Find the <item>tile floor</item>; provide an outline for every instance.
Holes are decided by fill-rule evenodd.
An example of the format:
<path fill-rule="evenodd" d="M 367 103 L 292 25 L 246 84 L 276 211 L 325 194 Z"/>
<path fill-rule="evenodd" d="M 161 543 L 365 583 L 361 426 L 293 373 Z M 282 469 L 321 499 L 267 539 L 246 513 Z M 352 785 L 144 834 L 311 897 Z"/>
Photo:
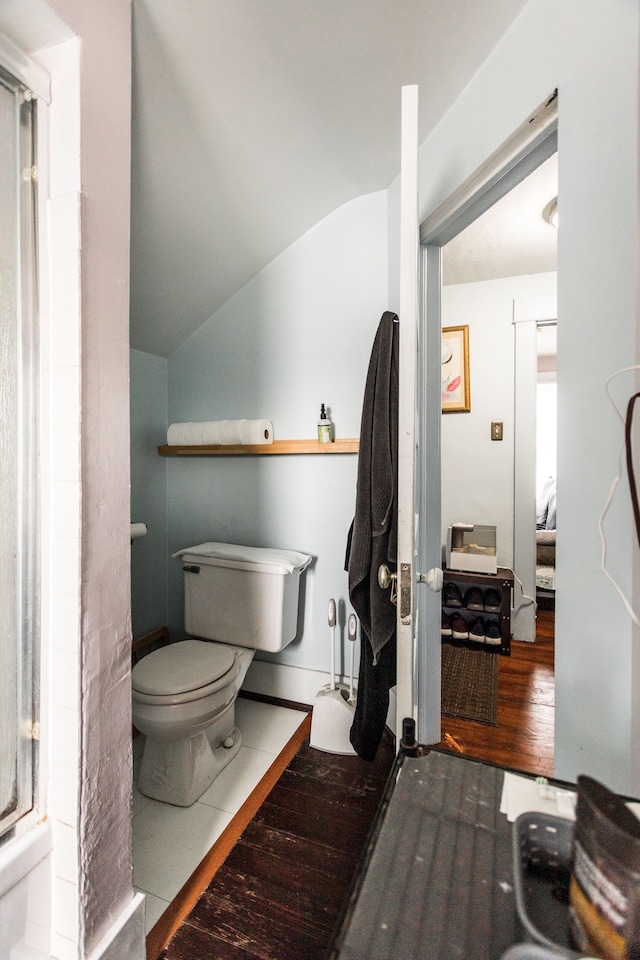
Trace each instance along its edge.
<path fill-rule="evenodd" d="M 137 772 L 144 744 L 144 736 L 139 736 L 134 739 L 133 854 L 134 887 L 145 895 L 146 931 L 150 930 L 269 768 L 306 716 L 305 712 L 239 698 L 236 705 L 236 723 L 242 733 L 243 744 L 238 755 L 220 774 L 198 801 L 188 808 L 176 807 L 149 799 L 136 790 Z"/>

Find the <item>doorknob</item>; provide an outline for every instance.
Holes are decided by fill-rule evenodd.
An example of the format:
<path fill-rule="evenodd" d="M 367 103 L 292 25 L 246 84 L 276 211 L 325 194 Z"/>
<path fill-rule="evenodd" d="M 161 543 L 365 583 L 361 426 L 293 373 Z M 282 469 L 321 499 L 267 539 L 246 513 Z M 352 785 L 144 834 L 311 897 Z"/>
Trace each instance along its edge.
<path fill-rule="evenodd" d="M 418 581 L 425 583 L 434 592 L 441 592 L 443 585 L 443 573 L 442 568 L 434 567 L 425 574 L 418 574 Z"/>
<path fill-rule="evenodd" d="M 381 589 L 385 590 L 391 587 L 390 596 L 390 601 L 395 604 L 397 601 L 397 574 L 391 572 L 386 564 L 380 564 L 378 571 L 378 583 Z"/>

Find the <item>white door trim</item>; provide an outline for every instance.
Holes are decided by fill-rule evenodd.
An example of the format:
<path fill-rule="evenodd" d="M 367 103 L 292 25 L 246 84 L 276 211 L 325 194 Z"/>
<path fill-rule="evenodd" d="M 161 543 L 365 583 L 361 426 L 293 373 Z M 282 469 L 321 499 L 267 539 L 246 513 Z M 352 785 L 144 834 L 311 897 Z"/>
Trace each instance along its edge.
<path fill-rule="evenodd" d="M 415 574 L 414 538 L 415 516 L 414 493 L 417 344 L 419 231 L 418 206 L 418 88 L 414 85 L 402 87 L 401 106 L 401 176 L 400 199 L 399 387 L 398 432 L 398 500 L 397 611 L 397 678 L 396 737 L 400 739 L 404 718 L 415 719 L 414 672 L 414 593 L 413 586 Z"/>

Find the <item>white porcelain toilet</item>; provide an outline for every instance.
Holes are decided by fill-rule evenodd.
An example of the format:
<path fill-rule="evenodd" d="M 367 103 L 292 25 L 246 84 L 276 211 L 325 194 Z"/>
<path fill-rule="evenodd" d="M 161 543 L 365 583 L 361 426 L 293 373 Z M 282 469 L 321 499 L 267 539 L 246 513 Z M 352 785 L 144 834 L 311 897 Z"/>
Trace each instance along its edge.
<path fill-rule="evenodd" d="M 185 628 L 190 638 L 160 648 L 140 660 L 132 670 L 133 724 L 146 738 L 137 788 L 149 798 L 181 806 L 191 806 L 241 748 L 242 736 L 235 724 L 235 701 L 256 650 L 278 652 L 296 636 L 300 575 L 313 558 L 293 551 L 210 542 L 184 549 L 173 555 L 183 562 L 185 597 Z"/>

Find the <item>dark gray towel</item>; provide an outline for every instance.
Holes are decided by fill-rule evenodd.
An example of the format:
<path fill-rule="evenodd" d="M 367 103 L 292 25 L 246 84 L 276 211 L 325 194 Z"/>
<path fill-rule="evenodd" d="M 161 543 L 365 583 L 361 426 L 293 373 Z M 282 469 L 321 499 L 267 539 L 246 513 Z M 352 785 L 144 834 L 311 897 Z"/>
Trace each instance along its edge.
<path fill-rule="evenodd" d="M 395 632 L 396 608 L 390 601 L 390 591 L 380 588 L 377 577 L 379 565 L 385 562 L 394 573 L 397 561 L 397 513 L 396 502 L 398 423 L 398 350 L 399 336 L 397 315 L 388 311 L 383 314 L 374 340 L 366 383 L 362 411 L 355 513 L 351 531 L 348 553 L 349 592 L 351 601 L 372 648 L 374 665 L 380 651 Z"/>
<path fill-rule="evenodd" d="M 382 316 L 374 342 L 368 371 L 362 412 L 355 515 L 348 537 L 346 565 L 348 572 L 350 600 L 362 624 L 361 649 L 357 699 L 350 740 L 358 755 L 367 760 L 373 760 L 383 734 L 389 702 L 389 691 L 396 679 L 396 606 L 390 601 L 390 589 L 382 590 L 378 583 L 378 567 L 384 562 L 393 573 L 397 567 L 397 507 L 396 503 L 398 418 L 398 319 L 396 314 L 385 312 Z"/>

